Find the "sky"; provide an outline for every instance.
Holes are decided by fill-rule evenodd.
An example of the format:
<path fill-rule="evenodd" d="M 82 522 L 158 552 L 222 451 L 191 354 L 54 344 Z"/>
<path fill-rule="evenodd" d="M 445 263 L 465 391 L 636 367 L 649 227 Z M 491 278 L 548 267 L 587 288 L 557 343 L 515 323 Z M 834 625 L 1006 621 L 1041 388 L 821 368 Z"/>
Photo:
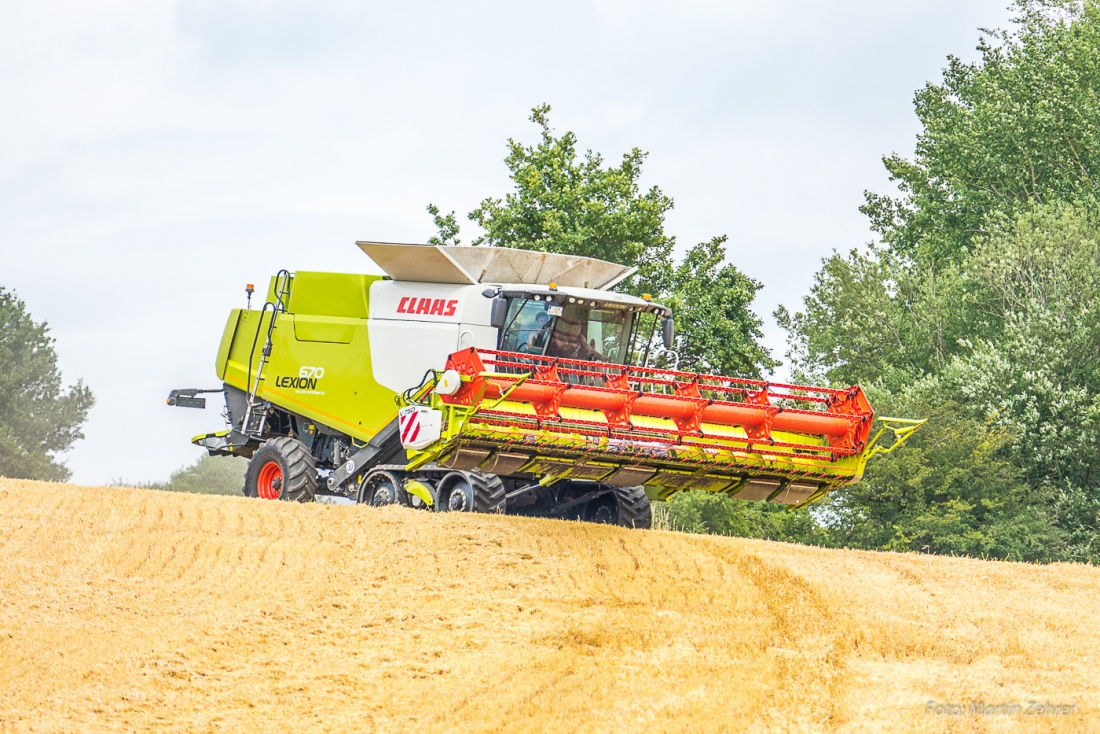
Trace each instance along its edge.
<path fill-rule="evenodd" d="M 168 408 L 164 397 L 175 387 L 218 387 L 212 364 L 228 311 L 244 304 L 246 283 L 264 284 L 279 269 L 378 272 L 353 243 L 358 239 L 422 242 L 435 231 L 425 205 L 458 211 L 467 243 L 478 231 L 465 217 L 484 197 L 507 194 L 506 140 L 537 141 L 530 108 L 548 102 L 551 125 L 613 161 L 635 146 L 649 152 L 641 183 L 658 186 L 676 201 L 665 225 L 682 250 L 716 235 L 729 235 L 729 261 L 764 285 L 753 307 L 764 322 L 765 344 L 782 359 L 786 338 L 770 316 L 778 304 L 797 307 L 825 256 L 865 245 L 873 236 L 858 209 L 865 190 L 891 191 L 880 157 L 895 152 L 911 156 L 919 126 L 911 105 L 915 90 L 940 78 L 949 53 L 973 61 L 981 28 L 1005 27 L 1011 15 L 1007 0 L 924 0 L 823 2 L 562 0 L 558 2 L 374 2 L 210 0 L 98 0 L 94 2 L 0 2 L 0 286 L 16 291 L 36 320 L 48 322 L 66 383 L 84 380 L 97 398 L 81 439 L 64 458 L 78 484 L 157 481 L 202 455 L 189 438 L 224 426 L 216 400 L 204 411 Z"/>

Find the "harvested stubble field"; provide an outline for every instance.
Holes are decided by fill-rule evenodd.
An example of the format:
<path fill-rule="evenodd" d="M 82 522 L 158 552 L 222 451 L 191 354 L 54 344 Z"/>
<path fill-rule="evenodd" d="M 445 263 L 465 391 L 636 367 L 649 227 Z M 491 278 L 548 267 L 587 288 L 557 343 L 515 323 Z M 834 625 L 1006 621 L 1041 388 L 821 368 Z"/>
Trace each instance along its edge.
<path fill-rule="evenodd" d="M 772 543 L 517 518 L 262 502 L 244 499 L 0 480 L 0 731 L 745 731 L 917 731 L 1100 730 L 1100 568 L 1067 565 L 1037 566 L 922 556 L 824 550 Z M 1077 705 L 1070 715 L 1040 718 L 1014 713 L 945 715 L 928 712 L 928 702 L 993 705 L 1033 700 Z"/>

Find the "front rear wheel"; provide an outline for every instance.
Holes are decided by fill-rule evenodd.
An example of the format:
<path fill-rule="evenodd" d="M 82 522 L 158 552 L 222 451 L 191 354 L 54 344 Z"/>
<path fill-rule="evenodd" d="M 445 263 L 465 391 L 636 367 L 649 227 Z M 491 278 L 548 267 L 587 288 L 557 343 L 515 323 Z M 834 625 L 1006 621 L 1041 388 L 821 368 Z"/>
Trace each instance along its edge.
<path fill-rule="evenodd" d="M 614 487 L 610 493 L 590 502 L 585 508 L 584 519 L 590 522 L 636 528 L 650 528 L 652 524 L 652 512 L 650 503 L 643 486 L 634 487 Z"/>
<path fill-rule="evenodd" d="M 243 492 L 246 496 L 263 499 L 303 502 L 313 501 L 317 484 L 317 475 L 313 456 L 301 441 L 289 437 L 266 440 L 253 454 L 246 472 Z"/>
<path fill-rule="evenodd" d="M 388 471 L 372 471 L 365 476 L 360 486 L 359 502 L 377 506 L 396 504 L 400 501 L 400 496 L 402 480 L 398 475 Z"/>
<path fill-rule="evenodd" d="M 436 506 L 437 511 L 448 512 L 504 513 L 506 504 L 506 491 L 499 476 L 474 472 L 453 472 L 444 476 L 438 483 L 438 498 Z"/>

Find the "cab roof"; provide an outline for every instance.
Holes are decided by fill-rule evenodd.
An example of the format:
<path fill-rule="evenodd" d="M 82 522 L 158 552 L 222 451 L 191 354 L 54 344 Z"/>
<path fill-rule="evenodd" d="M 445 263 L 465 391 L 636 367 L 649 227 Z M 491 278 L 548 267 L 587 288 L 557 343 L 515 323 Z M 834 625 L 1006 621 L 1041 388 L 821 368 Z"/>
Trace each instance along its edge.
<path fill-rule="evenodd" d="M 606 291 L 632 275 L 637 269 L 588 257 L 505 248 L 478 246 L 446 246 L 358 241 L 357 245 L 390 277 L 398 281 L 464 284 L 496 284 L 549 285 Z M 612 294 L 604 293 L 600 296 L 605 299 Z"/>
<path fill-rule="evenodd" d="M 666 316 L 671 315 L 671 310 L 663 305 L 628 294 L 596 289 L 562 286 L 558 285 L 554 290 L 547 286 L 518 284 L 500 284 L 500 293 L 509 296 L 518 296 L 535 300 L 544 300 L 563 305 L 577 303 L 595 308 L 624 308 L 629 311 L 651 313 Z"/>

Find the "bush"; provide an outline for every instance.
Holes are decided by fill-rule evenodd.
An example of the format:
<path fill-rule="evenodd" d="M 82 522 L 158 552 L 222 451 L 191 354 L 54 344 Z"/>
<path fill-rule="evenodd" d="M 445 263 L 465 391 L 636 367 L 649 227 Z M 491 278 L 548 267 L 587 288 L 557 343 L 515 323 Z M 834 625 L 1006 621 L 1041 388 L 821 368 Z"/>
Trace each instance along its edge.
<path fill-rule="evenodd" d="M 248 460 L 240 457 L 215 457 L 204 455 L 191 465 L 180 468 L 171 475 L 167 482 L 132 484 L 122 481 L 112 482 L 120 486 L 129 486 L 175 492 L 241 496 Z"/>

